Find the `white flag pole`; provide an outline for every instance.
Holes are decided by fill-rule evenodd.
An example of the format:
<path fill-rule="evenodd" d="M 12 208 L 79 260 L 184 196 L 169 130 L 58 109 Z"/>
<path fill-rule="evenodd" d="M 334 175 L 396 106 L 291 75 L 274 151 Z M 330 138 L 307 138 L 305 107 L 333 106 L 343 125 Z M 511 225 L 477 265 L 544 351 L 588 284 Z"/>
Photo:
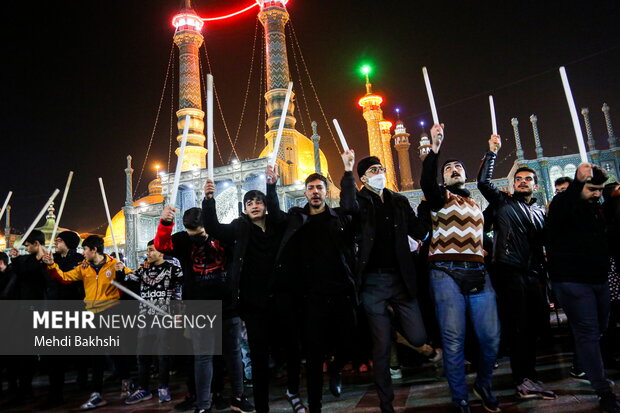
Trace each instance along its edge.
<path fill-rule="evenodd" d="M 564 66 L 559 68 L 564 90 L 569 108 L 577 141 L 578 146 L 581 160 L 582 163 L 589 163 L 588 158 L 583 136 L 582 131 L 580 126 L 575 104 L 569 82 L 567 76 L 566 71 Z"/>
<path fill-rule="evenodd" d="M 341 144 L 343 148 L 343 152 L 349 151 L 349 147 L 346 141 L 345 137 L 337 120 L 338 119 L 333 119 L 333 123 L 340 139 Z"/>
<path fill-rule="evenodd" d="M 422 69 L 427 92 L 432 114 L 434 124 L 439 124 L 439 121 L 436 107 L 432 89 L 427 69 L 428 68 L 424 67 Z"/>
<path fill-rule="evenodd" d="M 50 241 L 49 248 L 51 250 L 55 240 L 56 235 L 62 215 L 64 208 L 65 203 L 67 196 L 71 183 L 73 175 L 73 171 L 70 171 L 66 184 L 65 188 L 59 209 L 58 213 L 52 233 Z"/>
<path fill-rule="evenodd" d="M 186 146 L 190 120 L 190 116 L 186 115 L 185 119 L 184 128 L 181 144 L 179 156 L 178 157 L 176 169 L 174 177 L 173 185 L 171 193 L 171 197 L 169 201 L 170 205 L 174 207 L 176 205 L 176 201 L 178 190 L 182 167 L 183 160 Z"/>
<path fill-rule="evenodd" d="M 494 100 L 492 95 L 490 95 L 489 98 L 489 102 L 491 118 L 492 128 L 492 133 L 493 135 L 497 135 L 498 133 L 497 129 L 497 125 L 495 109 Z"/>
<path fill-rule="evenodd" d="M 114 251 L 116 254 L 116 260 L 121 261 L 115 236 L 108 204 L 107 197 L 105 191 L 104 185 L 101 177 L 98 179 L 100 186 L 101 191 L 107 218 L 111 236 L 113 244 Z"/>
<path fill-rule="evenodd" d="M 214 180 L 214 169 L 213 171 L 214 163 L 214 147 L 213 134 L 214 130 L 213 119 L 213 77 L 211 74 L 207 74 L 207 151 L 207 175 L 209 179 Z"/>
<path fill-rule="evenodd" d="M 2 218 L 4 214 L 9 202 L 12 195 L 12 191 L 9 191 L 9 192 L 0 212 L 0 219 Z"/>
<path fill-rule="evenodd" d="M 293 82 L 289 82 L 289 83 L 282 110 L 278 128 L 272 153 L 269 161 L 269 165 L 275 166 L 278 152 L 281 140 L 285 122 L 286 116 L 288 111 L 288 107 L 292 92 Z"/>
<path fill-rule="evenodd" d="M 141 297 L 117 281 L 112 279 L 111 284 L 117 288 L 154 310 L 165 316 L 171 316 L 169 314 L 149 301 Z"/>
<path fill-rule="evenodd" d="M 34 229 L 36 225 L 42 217 L 47 210 L 49 206 L 60 192 L 59 189 L 55 189 L 51 196 L 49 198 L 44 205 L 35 219 L 15 247 L 15 248 L 19 248 L 23 243 L 29 236 Z"/>

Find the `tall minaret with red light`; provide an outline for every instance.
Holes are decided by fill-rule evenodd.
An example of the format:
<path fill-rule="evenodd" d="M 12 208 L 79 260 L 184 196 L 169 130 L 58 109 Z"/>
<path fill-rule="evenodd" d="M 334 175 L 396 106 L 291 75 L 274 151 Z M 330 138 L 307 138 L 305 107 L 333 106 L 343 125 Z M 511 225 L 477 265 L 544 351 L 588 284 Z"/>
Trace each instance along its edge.
<path fill-rule="evenodd" d="M 372 85 L 369 80 L 370 67 L 366 65 L 361 69 L 366 78 L 366 95 L 360 99 L 358 103 L 363 109 L 363 116 L 366 121 L 368 136 L 370 155 L 378 157 L 387 170 L 386 175 L 386 188 L 396 191 L 398 191 L 393 159 L 390 142 L 391 140 L 390 130 L 392 123 L 384 120 L 381 105 L 383 98 L 378 95 L 372 93 Z"/>
<path fill-rule="evenodd" d="M 204 146 L 205 139 L 204 130 L 204 113 L 202 109 L 199 56 L 199 50 L 204 40 L 201 32 L 204 22 L 192 8 L 190 0 L 185 0 L 183 9 L 173 19 L 173 24 L 175 28 L 174 41 L 179 49 L 179 109 L 176 113 L 178 118 L 177 124 L 179 132 L 177 139 L 180 145 L 185 124 L 185 116 L 190 114 L 190 122 L 188 136 L 182 166 L 182 171 L 206 167 L 206 158 L 207 150 Z M 178 156 L 180 152 L 180 146 L 175 152 Z"/>
<path fill-rule="evenodd" d="M 398 119 L 396 123 L 394 138 L 394 146 L 397 152 L 399 161 L 400 182 L 401 190 L 406 191 L 413 189 L 413 183 L 411 166 L 409 148 L 410 148 L 409 135 L 406 131 L 406 129 L 400 117 L 400 110 L 396 108 Z"/>

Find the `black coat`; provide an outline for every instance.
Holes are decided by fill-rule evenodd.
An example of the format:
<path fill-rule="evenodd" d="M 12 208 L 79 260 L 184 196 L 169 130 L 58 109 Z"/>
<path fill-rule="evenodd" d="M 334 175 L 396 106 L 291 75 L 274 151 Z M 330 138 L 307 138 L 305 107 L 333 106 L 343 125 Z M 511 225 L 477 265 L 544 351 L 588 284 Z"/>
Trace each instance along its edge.
<path fill-rule="evenodd" d="M 417 292 L 415 267 L 411 255 L 408 238 L 410 236 L 418 240 L 423 240 L 429 232 L 428 221 L 419 219 L 413 210 L 407 198 L 387 189 L 383 189 L 384 196 L 389 196 L 394 209 L 394 232 L 395 236 L 394 243 L 395 254 L 398 262 L 394 264 L 401 276 L 411 297 L 415 297 Z M 352 173 L 345 173 L 346 181 L 343 177 L 341 197 L 341 208 L 347 213 L 351 214 L 358 232 L 358 249 L 355 270 L 356 278 L 359 288 L 363 286 L 366 267 L 374 244 L 375 228 L 375 213 L 371 193 L 367 188 L 357 191 Z M 350 185 L 354 191 L 347 190 Z"/>
<path fill-rule="evenodd" d="M 564 192 L 557 194 L 550 204 L 546 222 L 548 271 L 551 281 L 559 281 L 583 283 L 603 283 L 607 280 L 609 265 L 609 255 L 606 223 L 602 213 L 600 204 L 591 204 L 581 199 L 581 192 L 585 184 L 575 179 Z"/>
<path fill-rule="evenodd" d="M 491 181 L 497 155 L 492 152 L 487 152 L 484 157 L 478 174 L 477 185 L 479 190 L 489 203 L 492 213 L 485 214 L 485 218 L 491 216 L 494 234 L 493 243 L 493 262 L 504 264 L 541 275 L 544 273 L 544 232 L 545 208 L 536 203 L 536 199 L 532 199 L 529 203 L 519 196 L 500 191 Z"/>
<path fill-rule="evenodd" d="M 82 281 L 78 281 L 67 283 L 62 283 L 58 280 L 48 276 L 47 281 L 47 298 L 53 300 L 83 300 L 85 296 L 84 286 Z M 67 256 L 63 257 L 58 253 L 53 253 L 54 262 L 58 264 L 59 268 L 64 272 L 70 271 L 80 264 L 85 258 L 74 250 L 67 252 Z"/>
<path fill-rule="evenodd" d="M 48 274 L 46 268 L 46 264 L 36 258 L 36 255 L 29 254 L 19 256 L 12 259 L 12 265 L 17 277 L 16 289 L 19 299 L 24 300 L 42 300 L 46 298 L 46 294 Z"/>
<path fill-rule="evenodd" d="M 240 279 L 243 269 L 244 259 L 250 239 L 250 232 L 253 224 L 249 218 L 244 214 L 240 217 L 235 219 L 229 224 L 221 224 L 218 220 L 217 215 L 215 198 L 204 199 L 202 203 L 202 220 L 206 232 L 223 243 L 228 246 L 233 246 L 232 261 L 229 268 L 234 304 L 239 300 Z M 275 231 L 274 236 L 281 238 L 286 225 L 277 222 L 270 213 L 266 217 L 266 226 Z M 263 301 L 261 298 L 257 297 L 257 301 Z"/>
<path fill-rule="evenodd" d="M 308 222 L 309 214 L 309 208 L 307 204 L 304 208 L 295 207 L 291 208 L 288 213 L 283 212 L 280 208 L 275 184 L 267 184 L 267 205 L 268 213 L 278 225 L 285 223 L 286 227 L 276 258 L 276 266 L 272 283 L 287 283 L 298 271 L 299 262 L 295 260 L 298 254 L 287 248 L 294 235 Z M 337 239 L 339 257 L 351 286 L 351 294 L 359 304 L 353 268 L 355 259 L 354 247 L 355 235 L 351 216 L 340 207 L 334 208 L 326 206 L 327 210 L 331 217 L 328 228 L 328 236 Z M 341 181 L 341 196 L 347 191 L 346 174 Z M 271 290 L 279 286 L 271 285 Z"/>

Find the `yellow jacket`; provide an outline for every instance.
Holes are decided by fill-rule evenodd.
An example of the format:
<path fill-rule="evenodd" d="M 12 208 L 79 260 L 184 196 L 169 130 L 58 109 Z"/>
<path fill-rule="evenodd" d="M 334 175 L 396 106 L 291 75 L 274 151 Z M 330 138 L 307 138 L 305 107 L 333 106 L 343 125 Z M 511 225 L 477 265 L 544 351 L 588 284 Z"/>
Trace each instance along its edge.
<path fill-rule="evenodd" d="M 93 266 L 86 261 L 69 271 L 63 272 L 56 263 L 47 266 L 47 270 L 50 276 L 64 283 L 68 283 L 76 281 L 82 281 L 84 286 L 85 294 L 84 301 L 87 309 L 96 312 L 105 310 L 115 305 L 120 298 L 120 291 L 110 283 L 116 276 L 115 264 L 118 263 L 116 259 L 106 255 L 106 260 L 97 274 Z M 133 272 L 126 267 L 124 267 L 125 274 Z"/>

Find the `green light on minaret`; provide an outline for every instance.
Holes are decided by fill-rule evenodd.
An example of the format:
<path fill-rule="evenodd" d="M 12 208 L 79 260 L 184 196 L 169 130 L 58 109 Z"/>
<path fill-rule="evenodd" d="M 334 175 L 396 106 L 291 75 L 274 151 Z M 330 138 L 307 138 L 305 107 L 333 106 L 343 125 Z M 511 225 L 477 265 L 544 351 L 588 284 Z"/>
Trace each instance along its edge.
<path fill-rule="evenodd" d="M 369 75 L 372 71 L 372 69 L 371 65 L 367 64 L 363 64 L 360 69 L 360 71 L 365 77 L 366 83 L 367 93 L 371 94 L 370 87 L 371 87 L 369 79 Z"/>

